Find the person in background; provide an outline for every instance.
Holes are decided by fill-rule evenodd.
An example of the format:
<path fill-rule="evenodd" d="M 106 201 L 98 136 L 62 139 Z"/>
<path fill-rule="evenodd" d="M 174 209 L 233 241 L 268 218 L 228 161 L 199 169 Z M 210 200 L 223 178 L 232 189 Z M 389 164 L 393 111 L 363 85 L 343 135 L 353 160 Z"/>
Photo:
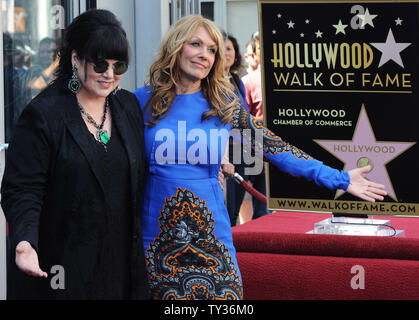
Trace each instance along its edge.
<path fill-rule="evenodd" d="M 253 55 L 254 63 L 257 67 L 254 71 L 249 73 L 242 77 L 242 80 L 246 89 L 246 99 L 250 113 L 254 116 L 256 120 L 260 120 L 263 121 L 263 115 L 262 92 L 261 78 L 260 57 L 260 48 L 259 33 L 255 32 L 252 37 L 252 42 L 254 42 L 254 46 L 252 45 L 253 51 L 254 49 Z"/>
<path fill-rule="evenodd" d="M 225 41 L 226 63 L 226 71 L 237 95 L 240 99 L 242 104 L 247 110 L 246 95 L 246 90 L 239 76 L 243 68 L 239 45 L 237 40 L 233 35 L 224 32 L 223 34 Z M 232 226 L 236 225 L 243 199 L 246 191 L 232 179 L 227 179 L 227 189 L 226 196 L 227 208 Z M 241 143 L 231 138 L 228 145 L 229 163 L 233 163 L 233 153 L 235 149 L 235 143 L 241 145 L 235 150 L 243 150 L 243 147 Z M 240 155 L 241 163 L 234 163 L 234 171 L 241 175 L 247 182 L 248 179 L 245 173 L 245 166 L 243 162 L 243 153 Z M 224 168 L 225 166 L 229 166 L 229 164 L 222 164 L 221 166 L 225 176 L 230 176 L 229 171 Z"/>
<path fill-rule="evenodd" d="M 75 18 L 66 30 L 55 80 L 31 101 L 22 113 L 15 127 L 8 151 L 1 191 L 1 204 L 9 226 L 12 255 L 8 292 L 8 299 L 95 299 L 149 299 L 149 291 L 145 268 L 140 213 L 145 165 L 143 122 L 141 109 L 135 96 L 126 90 L 118 90 L 118 85 L 129 65 L 129 44 L 120 23 L 111 12 L 104 10 L 90 10 Z M 56 280 L 47 278 L 49 272 L 58 276 Z"/>
<path fill-rule="evenodd" d="M 26 87 L 23 83 L 28 71 L 30 63 L 31 52 L 25 48 L 22 41 L 14 39 L 11 34 L 5 33 L 3 35 L 3 43 L 4 91 L 4 106 L 5 138 L 5 142 L 8 143 L 12 134 L 14 126 L 25 104 L 26 105 L 28 101 L 25 102 Z"/>
<path fill-rule="evenodd" d="M 59 64 L 58 47 L 59 40 L 54 40 L 47 37 L 40 40 L 36 63 L 28 69 L 24 77 L 25 95 L 22 108 L 26 106 L 29 101 L 42 91 L 54 78 L 54 72 Z"/>
<path fill-rule="evenodd" d="M 3 72 L 4 94 L 4 112 L 5 134 L 5 141 L 9 143 L 12 132 L 12 128 L 15 122 L 14 115 L 14 110 L 15 106 L 18 102 L 19 93 L 21 89 L 18 85 L 19 81 L 19 77 L 20 71 L 14 64 L 16 53 L 16 48 L 15 41 L 9 33 L 3 33 Z"/>
<path fill-rule="evenodd" d="M 252 57 L 254 60 L 257 67 L 254 71 L 249 73 L 242 77 L 242 80 L 246 89 L 246 101 L 251 115 L 258 121 L 263 121 L 262 85 L 261 82 L 260 53 L 260 48 L 259 33 L 255 31 L 252 35 L 251 40 L 253 42 L 252 49 L 254 50 Z M 266 172 L 265 167 L 260 174 L 249 176 L 249 179 L 254 188 L 266 196 Z M 256 219 L 269 213 L 265 204 L 261 202 L 254 197 L 252 197 L 252 208 L 253 210 L 252 219 Z"/>
<path fill-rule="evenodd" d="M 256 48 L 256 44 L 254 39 L 252 39 L 246 44 L 244 58 L 246 62 L 247 65 L 246 74 L 248 74 L 254 71 L 258 68 L 259 64 L 255 56 Z M 244 76 L 245 74 L 241 75 Z"/>
<path fill-rule="evenodd" d="M 282 170 L 307 179 L 330 189 L 341 189 L 369 201 L 381 200 L 386 193 L 383 186 L 367 180 L 361 176 L 371 167 L 359 168 L 346 172 L 331 168 L 312 158 L 300 150 L 288 144 L 264 127 L 247 112 L 234 92 L 234 88 L 225 71 L 226 58 L 224 40 L 219 28 L 211 21 L 198 15 L 189 15 L 175 22 L 164 36 L 155 60 L 151 66 L 147 85 L 136 90 L 135 95 L 144 109 L 145 129 L 145 151 L 148 169 L 146 177 L 142 212 L 144 248 L 151 294 L 154 299 L 175 300 L 235 300 L 243 298 L 243 287 L 233 242 L 230 218 L 225 206 L 223 194 L 218 177 L 230 130 L 236 129 L 241 133 L 245 130 L 262 130 L 264 157 Z"/>

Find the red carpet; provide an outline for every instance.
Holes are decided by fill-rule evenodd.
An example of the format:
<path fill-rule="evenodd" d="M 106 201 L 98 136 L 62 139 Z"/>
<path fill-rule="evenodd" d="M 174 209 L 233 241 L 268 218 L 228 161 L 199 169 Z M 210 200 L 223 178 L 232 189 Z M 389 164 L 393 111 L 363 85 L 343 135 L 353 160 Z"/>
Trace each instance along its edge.
<path fill-rule="evenodd" d="M 415 218 L 390 218 L 392 226 L 400 230 L 405 230 L 405 237 L 375 237 L 305 234 L 313 229 L 314 223 L 330 217 L 330 215 L 309 213 L 292 213 L 278 212 L 233 228 L 233 234 L 239 266 L 242 274 L 245 299 L 390 299 L 419 299 L 419 220 Z M 351 273 L 351 268 L 359 264 L 365 272 L 364 278 L 365 289 L 352 289 L 351 282 L 353 277 L 358 276 L 358 272 Z M 382 217 L 376 219 L 390 219 Z"/>

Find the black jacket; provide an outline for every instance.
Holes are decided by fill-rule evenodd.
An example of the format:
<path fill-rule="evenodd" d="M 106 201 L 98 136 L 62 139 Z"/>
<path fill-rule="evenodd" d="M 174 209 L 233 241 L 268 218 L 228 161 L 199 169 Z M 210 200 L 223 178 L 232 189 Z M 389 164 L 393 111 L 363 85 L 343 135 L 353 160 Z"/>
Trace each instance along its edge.
<path fill-rule="evenodd" d="M 50 299 L 86 299 L 86 284 L 92 275 L 96 249 L 101 246 L 101 240 L 98 236 L 104 210 L 108 204 L 104 189 L 98 173 L 98 165 L 99 157 L 95 156 L 94 139 L 85 139 L 83 133 L 87 128 L 80 114 L 75 96 L 66 89 L 63 83 L 57 82 L 45 90 L 29 103 L 23 112 L 15 128 L 7 154 L 6 165 L 2 183 L 2 207 L 9 225 L 12 256 L 9 271 L 12 276 L 12 282 L 7 285 L 15 290 L 9 290 L 9 298 Z M 140 215 L 145 164 L 142 108 L 133 94 L 121 89 L 117 94 L 110 97 L 112 117 L 128 155 L 131 181 L 130 189 L 131 209 L 133 226 L 131 272 L 132 286 L 131 295 L 132 299 L 149 299 L 142 238 Z M 23 240 L 29 241 L 38 253 L 41 269 L 49 273 L 54 265 L 64 266 L 65 274 L 65 290 L 52 290 L 51 285 L 51 276 L 47 279 L 29 277 L 16 268 L 14 261 L 14 253 L 16 245 Z"/>

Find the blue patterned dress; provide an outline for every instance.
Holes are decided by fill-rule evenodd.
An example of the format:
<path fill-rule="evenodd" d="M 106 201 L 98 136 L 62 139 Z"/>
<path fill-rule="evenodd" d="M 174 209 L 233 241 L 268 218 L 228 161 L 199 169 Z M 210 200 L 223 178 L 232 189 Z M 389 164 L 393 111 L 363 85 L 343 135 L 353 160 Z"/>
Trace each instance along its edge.
<path fill-rule="evenodd" d="M 330 189 L 340 188 L 346 190 L 349 183 L 349 174 L 328 167 L 286 143 L 256 122 L 240 105 L 238 107 L 230 124 L 224 125 L 215 117 L 202 121 L 202 115 L 211 108 L 200 91 L 192 94 L 177 95 L 167 114 L 155 127 L 145 127 L 146 156 L 148 161 L 148 173 L 145 184 L 142 214 L 143 239 L 150 285 L 154 299 L 193 300 L 237 300 L 243 297 L 241 277 L 236 258 L 236 252 L 233 245 L 231 226 L 228 213 L 224 204 L 224 196 L 218 180 L 218 175 L 222 158 L 224 154 L 229 131 L 233 128 L 240 130 L 262 128 L 264 135 L 263 148 L 265 159 L 271 161 L 280 168 L 292 174 L 304 177 Z M 151 95 L 150 87 L 142 87 L 134 92 L 143 109 Z M 147 122 L 147 113 L 144 117 Z"/>

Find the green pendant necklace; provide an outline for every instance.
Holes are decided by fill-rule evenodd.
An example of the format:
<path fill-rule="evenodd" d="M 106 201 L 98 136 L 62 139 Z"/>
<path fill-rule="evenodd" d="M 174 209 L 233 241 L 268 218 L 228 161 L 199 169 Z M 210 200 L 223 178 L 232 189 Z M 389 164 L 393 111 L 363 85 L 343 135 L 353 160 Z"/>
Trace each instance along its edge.
<path fill-rule="evenodd" d="M 96 135 L 96 139 L 106 148 L 107 143 L 111 140 L 107 131 L 108 130 L 104 130 L 103 127 L 106 120 L 107 113 L 109 108 L 109 102 L 107 98 L 105 101 L 105 105 L 104 112 L 101 124 L 99 126 L 95 121 L 85 110 L 82 105 L 78 102 L 78 104 L 80 111 L 86 118 L 90 123 L 94 125 L 97 130 Z"/>

